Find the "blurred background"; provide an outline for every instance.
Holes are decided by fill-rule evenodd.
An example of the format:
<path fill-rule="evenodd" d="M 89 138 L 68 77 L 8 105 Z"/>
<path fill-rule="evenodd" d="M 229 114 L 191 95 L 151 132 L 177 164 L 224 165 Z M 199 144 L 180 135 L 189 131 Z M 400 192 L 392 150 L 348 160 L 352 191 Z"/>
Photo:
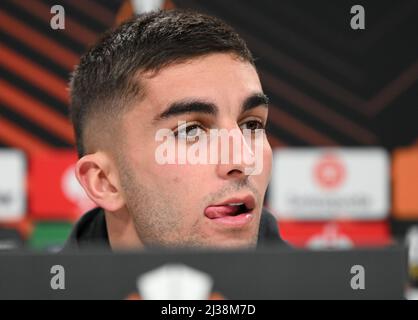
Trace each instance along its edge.
<path fill-rule="evenodd" d="M 277 217 L 281 236 L 294 247 L 321 249 L 385 246 L 397 242 L 416 241 L 418 221 L 418 0 L 374 1 L 267 1 L 175 0 L 171 1 L 73 0 L 0 0 L 0 249 L 22 247 L 40 250 L 55 250 L 61 246 L 69 234 L 72 224 L 87 210 L 95 206 L 86 197 L 74 176 L 74 165 L 77 159 L 72 128 L 68 118 L 68 79 L 81 54 L 106 30 L 134 14 L 158 8 L 191 8 L 220 17 L 232 25 L 247 42 L 256 59 L 264 90 L 271 100 L 268 130 L 269 141 L 274 149 L 273 175 L 265 203 Z M 365 30 L 353 30 L 350 26 L 350 7 L 359 3 L 365 8 Z M 65 29 L 51 29 L 51 7 L 60 4 L 65 11 Z"/>

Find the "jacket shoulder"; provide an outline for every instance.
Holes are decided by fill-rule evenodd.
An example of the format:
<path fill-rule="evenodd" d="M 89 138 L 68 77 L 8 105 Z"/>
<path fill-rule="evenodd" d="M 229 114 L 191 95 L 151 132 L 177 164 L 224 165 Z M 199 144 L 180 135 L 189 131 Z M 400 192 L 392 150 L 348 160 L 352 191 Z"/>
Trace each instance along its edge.
<path fill-rule="evenodd" d="M 258 240 L 258 245 L 285 245 L 287 242 L 283 241 L 280 235 L 277 221 L 273 214 L 266 208 L 263 208 L 262 211 L 260 221 Z"/>
<path fill-rule="evenodd" d="M 78 220 L 74 226 L 66 243 L 64 246 L 63 250 L 69 249 L 73 250 L 77 250 L 87 246 L 109 246 L 106 223 L 105 218 L 104 212 L 102 208 L 95 208 L 85 213 L 79 220 Z"/>

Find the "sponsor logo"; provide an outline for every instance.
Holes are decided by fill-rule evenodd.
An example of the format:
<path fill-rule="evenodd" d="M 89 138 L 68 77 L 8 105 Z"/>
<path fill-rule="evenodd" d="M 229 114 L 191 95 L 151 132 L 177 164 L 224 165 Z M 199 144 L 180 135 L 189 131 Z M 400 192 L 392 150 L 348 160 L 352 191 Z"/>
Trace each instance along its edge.
<path fill-rule="evenodd" d="M 332 154 L 326 154 L 321 157 L 317 164 L 314 167 L 313 173 L 315 181 L 317 182 L 319 186 L 325 189 L 335 189 L 339 187 L 343 184 L 346 177 L 346 168 L 344 164 L 341 159 L 337 156 Z"/>
<path fill-rule="evenodd" d="M 222 295 L 212 291 L 213 281 L 212 277 L 206 273 L 183 264 L 166 264 L 143 274 L 139 276 L 136 283 L 138 292 L 129 294 L 125 299 L 132 300 L 217 300 L 224 299 Z"/>

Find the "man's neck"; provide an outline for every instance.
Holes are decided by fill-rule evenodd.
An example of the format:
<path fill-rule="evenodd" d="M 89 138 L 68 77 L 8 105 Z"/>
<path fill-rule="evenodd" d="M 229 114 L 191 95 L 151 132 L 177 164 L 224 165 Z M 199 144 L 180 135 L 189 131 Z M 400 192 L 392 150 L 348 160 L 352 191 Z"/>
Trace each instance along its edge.
<path fill-rule="evenodd" d="M 110 245 L 113 250 L 122 250 L 139 249 L 144 247 L 138 236 L 135 227 L 132 217 L 129 214 L 126 209 L 122 209 L 117 212 L 109 212 L 104 209 L 109 242 Z"/>

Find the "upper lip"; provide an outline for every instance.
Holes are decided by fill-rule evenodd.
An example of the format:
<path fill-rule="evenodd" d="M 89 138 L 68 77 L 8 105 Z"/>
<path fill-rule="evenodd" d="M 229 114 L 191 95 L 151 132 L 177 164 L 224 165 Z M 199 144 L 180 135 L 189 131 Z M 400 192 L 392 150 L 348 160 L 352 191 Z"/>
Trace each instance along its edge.
<path fill-rule="evenodd" d="M 245 206 L 249 211 L 255 208 L 256 201 L 255 200 L 254 196 L 250 194 L 247 194 L 247 195 L 231 197 L 216 204 L 213 204 L 208 207 L 215 206 L 222 206 L 239 203 L 243 203 Z"/>

